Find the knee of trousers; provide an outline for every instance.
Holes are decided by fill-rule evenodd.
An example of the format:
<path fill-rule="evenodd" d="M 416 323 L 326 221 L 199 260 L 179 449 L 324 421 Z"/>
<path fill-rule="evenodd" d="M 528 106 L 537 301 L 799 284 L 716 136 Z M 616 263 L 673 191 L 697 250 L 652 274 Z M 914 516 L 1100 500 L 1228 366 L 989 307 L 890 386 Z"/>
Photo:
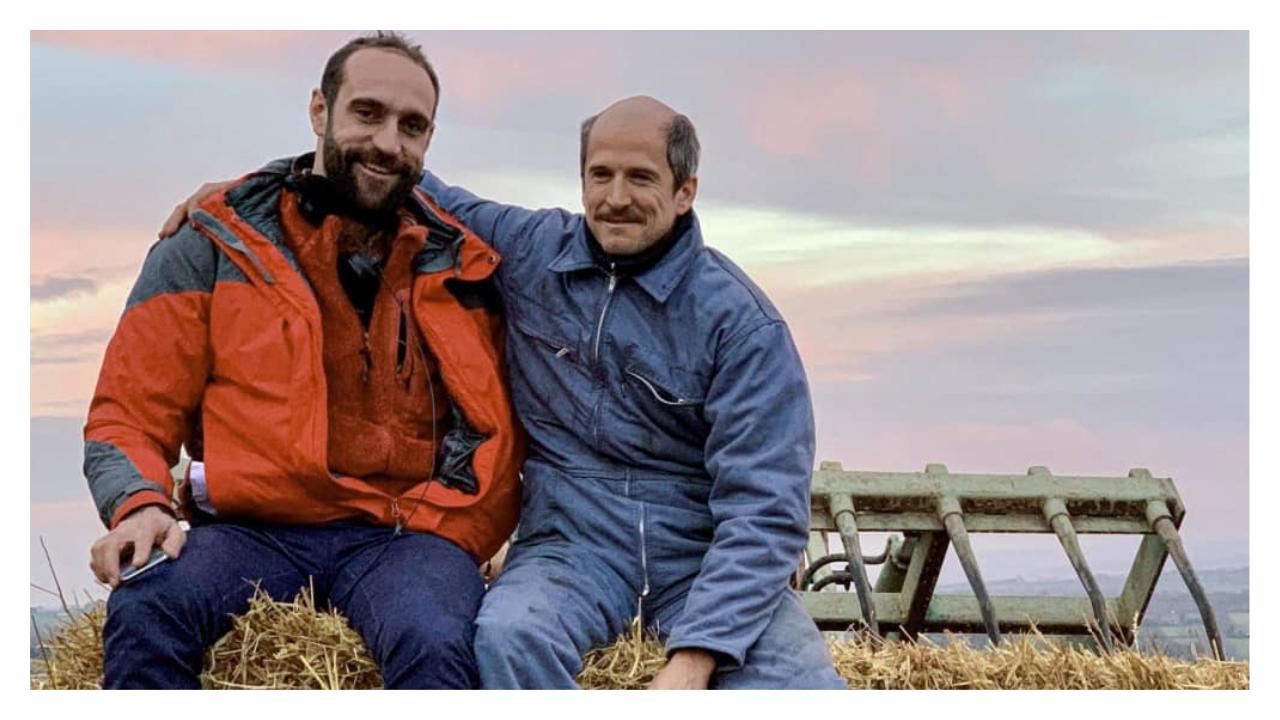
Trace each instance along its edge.
<path fill-rule="evenodd" d="M 465 665 L 471 665 L 474 661 L 473 645 L 474 627 L 470 619 L 422 618 L 401 618 L 385 624 L 379 629 L 382 660 L 413 664 L 417 663 L 460 662 Z"/>
<path fill-rule="evenodd" d="M 106 628 L 116 627 L 131 628 L 137 631 L 189 625 L 182 622 L 179 616 L 183 603 L 181 598 L 145 583 L 122 586 L 112 591 L 108 597 L 107 604 Z"/>
<path fill-rule="evenodd" d="M 231 618 L 211 616 L 201 611 L 198 606 L 186 605 L 158 589 L 145 588 L 145 582 L 135 586 L 126 586 L 115 590 L 108 596 L 106 616 L 103 629 L 104 659 L 114 666 L 126 658 L 149 658 L 146 662 L 156 661 L 161 657 L 179 659 L 198 668 L 204 649 L 231 625 Z"/>
<path fill-rule="evenodd" d="M 527 613 L 520 616 L 495 614 L 482 612 L 476 621 L 474 646 L 477 657 L 480 661 L 507 660 L 526 662 L 533 657 L 543 657 L 554 652 L 554 647 L 558 644 L 568 643 L 568 638 L 559 638 L 553 627 L 541 625 L 534 614 Z"/>

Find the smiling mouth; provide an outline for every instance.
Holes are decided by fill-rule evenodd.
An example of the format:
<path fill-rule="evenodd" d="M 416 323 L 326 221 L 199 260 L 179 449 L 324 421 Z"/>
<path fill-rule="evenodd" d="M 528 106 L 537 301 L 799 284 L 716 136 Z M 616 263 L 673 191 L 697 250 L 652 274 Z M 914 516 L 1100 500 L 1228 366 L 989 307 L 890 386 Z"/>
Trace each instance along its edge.
<path fill-rule="evenodd" d="M 392 170 L 386 170 L 365 164 L 366 163 L 357 163 L 358 167 L 367 174 L 380 178 L 392 178 L 397 174 Z"/>

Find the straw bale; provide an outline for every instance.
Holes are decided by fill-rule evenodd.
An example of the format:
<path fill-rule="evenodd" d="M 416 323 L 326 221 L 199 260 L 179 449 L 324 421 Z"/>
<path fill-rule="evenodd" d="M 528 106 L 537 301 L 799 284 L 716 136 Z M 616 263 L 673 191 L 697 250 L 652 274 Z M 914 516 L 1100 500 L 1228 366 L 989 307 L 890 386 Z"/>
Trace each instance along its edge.
<path fill-rule="evenodd" d="M 1035 634 L 1009 635 L 999 647 L 972 648 L 957 636 L 935 645 L 927 639 L 915 644 L 891 641 L 878 645 L 865 638 L 832 639 L 829 644 L 836 670 L 855 689 L 1247 689 L 1250 683 L 1248 662 L 1222 662 L 1204 657 L 1189 661 L 1124 649 L 1108 654 L 1053 643 Z M 382 687 L 378 670 L 358 636 L 335 611 L 317 612 L 306 590 L 292 603 L 278 603 L 259 593 L 247 612 L 235 619 L 233 629 L 208 652 L 201 680 L 205 688 L 330 688 L 361 689 Z M 101 627 L 105 612 L 100 605 L 64 624 L 45 644 L 49 663 L 37 659 L 31 682 L 32 688 L 75 689 L 100 687 L 102 667 Z M 661 644 L 633 623 L 631 630 L 611 646 L 588 654 L 578 679 L 583 687 L 597 689 L 632 689 L 645 687 L 662 667 L 665 657 Z"/>
<path fill-rule="evenodd" d="M 359 637 L 336 610 L 317 611 L 310 589 L 304 588 L 293 602 L 275 602 L 259 589 L 246 612 L 233 618 L 233 627 L 206 654 L 200 681 L 205 689 L 371 689 L 383 687 L 379 670 Z M 42 658 L 33 662 L 32 689 L 100 689 L 102 678 L 102 625 L 105 618 L 105 605 L 99 602 L 85 613 L 63 623 L 46 644 L 47 665 Z"/>

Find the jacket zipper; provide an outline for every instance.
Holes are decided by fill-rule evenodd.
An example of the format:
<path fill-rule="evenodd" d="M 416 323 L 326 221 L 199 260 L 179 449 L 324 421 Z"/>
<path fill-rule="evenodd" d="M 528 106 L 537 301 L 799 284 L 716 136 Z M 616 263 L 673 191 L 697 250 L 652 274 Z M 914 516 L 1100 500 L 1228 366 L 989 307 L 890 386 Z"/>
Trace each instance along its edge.
<path fill-rule="evenodd" d="M 370 373 L 372 362 L 372 355 L 369 340 L 369 334 L 367 329 L 363 333 L 363 344 L 360 352 L 363 359 L 363 364 L 362 381 L 367 385 L 370 377 Z"/>
<path fill-rule="evenodd" d="M 599 351 L 603 328 L 604 321 L 614 292 L 616 288 L 618 277 L 615 270 L 617 265 L 610 263 L 609 280 L 607 288 L 606 295 L 597 323 L 596 334 L 593 346 L 593 362 L 598 368 L 599 364 Z"/>

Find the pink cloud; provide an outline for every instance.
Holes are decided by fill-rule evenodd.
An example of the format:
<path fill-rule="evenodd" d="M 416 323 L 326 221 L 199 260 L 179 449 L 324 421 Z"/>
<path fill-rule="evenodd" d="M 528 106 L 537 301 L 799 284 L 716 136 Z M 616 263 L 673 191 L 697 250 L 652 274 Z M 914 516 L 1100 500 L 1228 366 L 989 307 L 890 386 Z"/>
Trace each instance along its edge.
<path fill-rule="evenodd" d="M 288 31 L 32 31 L 32 42 L 60 45 L 98 53 L 119 55 L 146 60 L 173 62 L 203 68 L 223 68 L 228 67 L 262 69 L 272 65 L 295 60 L 300 50 L 335 48 L 354 33 L 338 31 L 314 32 Z"/>
<path fill-rule="evenodd" d="M 492 42 L 476 42 L 474 36 L 451 34 L 433 36 L 428 43 L 430 56 L 440 69 L 442 80 L 442 95 L 452 104 L 457 99 L 466 111 L 488 119 L 500 118 L 516 102 L 546 95 L 619 86 L 624 59 L 622 49 L 599 34 L 573 33 L 541 33 L 534 35 L 502 35 L 500 44 Z"/>
<path fill-rule="evenodd" d="M 1220 222 L 1182 223 L 1174 228 L 1107 233 L 1107 238 L 1126 248 L 1131 248 L 1130 254 L 1122 257 L 1120 261 L 1141 264 L 1175 263 L 1202 260 L 1249 257 L 1249 229 L 1246 217 L 1242 222 Z"/>
<path fill-rule="evenodd" d="M 102 227 L 90 217 L 69 214 L 46 221 L 33 220 L 31 231 L 31 277 L 33 285 L 50 276 L 86 276 L 99 283 L 132 280 L 140 269 L 149 249 L 156 241 L 161 219 L 158 212 L 155 217 L 144 218 L 142 222 L 155 223 L 149 226 L 145 224 Z M 128 202 L 133 199 L 125 195 L 119 202 Z M 103 192 L 113 192 L 110 187 Z"/>
<path fill-rule="evenodd" d="M 851 170 L 864 180 L 887 184 L 893 180 L 894 161 L 902 141 L 900 127 L 909 119 L 902 114 L 926 112 L 947 124 L 968 124 L 979 113 L 985 92 L 977 79 L 985 76 L 979 68 L 941 64 L 900 63 L 872 74 L 851 67 L 785 68 L 751 76 L 750 84 L 737 88 L 733 101 L 741 107 L 747 139 L 766 153 L 786 158 L 803 159 L 828 159 L 833 151 L 847 158 Z"/>
<path fill-rule="evenodd" d="M 946 119 L 953 122 L 964 122 L 972 117 L 979 99 L 979 89 L 954 68 L 942 66 L 922 66 L 916 70 L 912 76 L 912 80 L 929 99 L 939 108 Z"/>
<path fill-rule="evenodd" d="M 824 138 L 830 133 L 838 131 L 868 134 L 876 130 L 881 111 L 880 94 L 872 80 L 846 70 L 808 71 L 772 71 L 753 77 L 750 88 L 744 93 L 741 102 L 748 137 L 764 151 L 787 157 L 810 157 L 821 151 Z"/>
<path fill-rule="evenodd" d="M 883 280 L 866 280 L 855 283 L 805 288 L 794 285 L 794 275 L 781 278 L 766 271 L 754 275 L 787 320 L 812 382 L 860 382 L 874 379 L 874 375 L 867 366 L 889 355 L 941 347 L 953 342 L 974 342 L 984 338 L 1007 337 L 1055 320 L 1059 316 L 1049 313 L 1021 313 L 1013 311 L 996 315 L 967 317 L 961 322 L 942 316 L 913 316 L 899 312 L 903 307 L 945 296 L 952 289 L 947 283 L 960 279 L 951 274 L 938 274 Z"/>
<path fill-rule="evenodd" d="M 428 32 L 406 32 L 410 39 L 419 43 L 441 75 L 442 93 L 452 108 L 458 102 L 462 111 L 488 119 L 498 118 L 514 102 L 547 94 L 618 86 L 624 52 L 603 33 L 517 33 Z M 360 31 L 33 31 L 32 42 L 59 45 L 94 52 L 176 64 L 203 69 L 247 69 L 255 71 L 295 72 L 303 62 L 313 64 L 317 80 L 324 58 Z"/>

